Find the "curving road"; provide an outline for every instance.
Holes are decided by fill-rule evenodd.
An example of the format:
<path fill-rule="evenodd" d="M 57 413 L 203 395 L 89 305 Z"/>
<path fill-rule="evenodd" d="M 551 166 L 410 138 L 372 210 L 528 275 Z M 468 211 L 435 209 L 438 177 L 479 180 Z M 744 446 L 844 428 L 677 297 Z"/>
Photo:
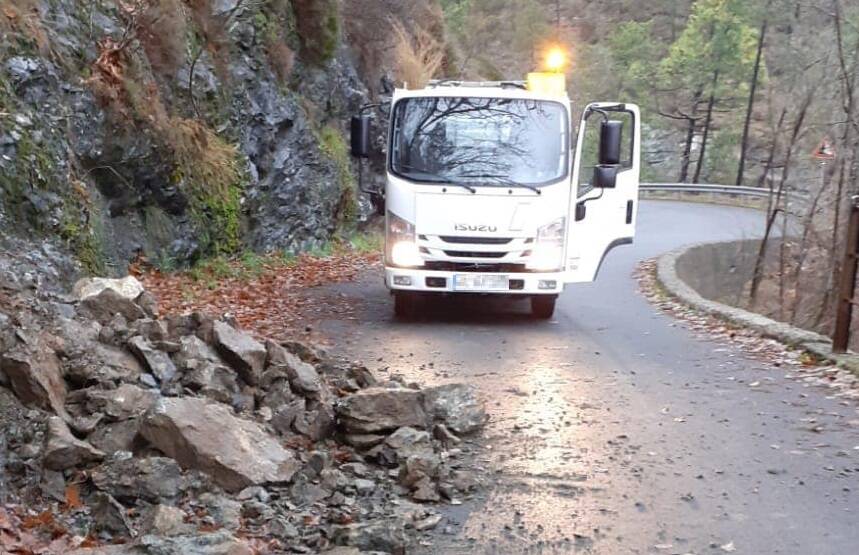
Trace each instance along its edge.
<path fill-rule="evenodd" d="M 554 321 L 538 323 L 527 316 L 527 303 L 451 301 L 437 304 L 424 320 L 406 324 L 392 321 L 390 301 L 378 275 L 368 276 L 358 283 L 338 287 L 338 293 L 356 300 L 359 319 L 349 322 L 332 320 L 322 323 L 322 332 L 336 339 L 339 353 L 367 361 L 384 360 L 391 370 L 421 382 L 467 381 L 476 385 L 487 399 L 492 421 L 480 440 L 476 463 L 490 485 L 478 498 L 447 509 L 448 529 L 437 533 L 432 547 L 421 547 L 415 553 L 652 553 L 845 554 L 859 552 L 859 414 L 856 406 L 827 397 L 828 392 L 785 376 L 786 371 L 745 358 L 737 346 L 700 340 L 642 298 L 631 275 L 637 262 L 688 243 L 757 236 L 762 228 L 762 215 L 757 211 L 720 206 L 654 201 L 641 203 L 637 243 L 611 252 L 596 283 L 569 288 L 560 299 Z"/>

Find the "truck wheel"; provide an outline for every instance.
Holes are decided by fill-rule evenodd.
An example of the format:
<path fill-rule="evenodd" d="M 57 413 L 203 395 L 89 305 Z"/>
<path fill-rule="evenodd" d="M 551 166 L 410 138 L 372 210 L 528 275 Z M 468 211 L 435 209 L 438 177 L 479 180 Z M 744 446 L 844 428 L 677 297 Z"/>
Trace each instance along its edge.
<path fill-rule="evenodd" d="M 540 319 L 548 319 L 552 317 L 554 312 L 556 299 L 557 297 L 553 295 L 540 295 L 538 296 L 532 296 L 530 300 L 531 304 L 531 312 L 534 317 Z"/>
<path fill-rule="evenodd" d="M 413 293 L 400 291 L 394 293 L 394 308 L 395 316 L 400 319 L 407 320 L 413 319 L 417 316 L 419 299 L 417 295 Z"/>

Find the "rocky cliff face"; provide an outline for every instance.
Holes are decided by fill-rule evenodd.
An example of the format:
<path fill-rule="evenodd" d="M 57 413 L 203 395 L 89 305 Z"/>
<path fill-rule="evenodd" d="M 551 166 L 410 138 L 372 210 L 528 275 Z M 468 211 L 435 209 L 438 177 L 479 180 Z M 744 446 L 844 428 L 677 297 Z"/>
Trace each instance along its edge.
<path fill-rule="evenodd" d="M 349 115 L 366 100 L 367 90 L 356 73 L 337 26 L 337 3 L 331 0 L 267 0 L 259 3 L 236 0 L 139 0 L 135 2 L 51 0 L 9 0 L 0 13 L 0 183 L 0 221 L 7 250 L 12 237 L 53 243 L 60 251 L 71 252 L 85 271 L 118 273 L 139 253 L 161 265 L 185 264 L 208 255 L 227 254 L 246 248 L 261 250 L 312 248 L 330 239 L 333 234 L 353 224 L 359 212 L 345 130 Z"/>

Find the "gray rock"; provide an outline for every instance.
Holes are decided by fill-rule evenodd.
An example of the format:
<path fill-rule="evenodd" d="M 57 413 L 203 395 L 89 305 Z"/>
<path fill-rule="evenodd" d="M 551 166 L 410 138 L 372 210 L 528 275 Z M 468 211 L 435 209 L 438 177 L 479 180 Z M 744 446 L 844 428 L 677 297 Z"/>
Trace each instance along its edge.
<path fill-rule="evenodd" d="M 56 414 L 62 416 L 66 414 L 64 406 L 66 394 L 66 386 L 61 373 L 60 362 L 54 352 L 43 341 L 39 340 L 30 348 L 22 345 L 4 354 L 0 360 L 0 366 L 16 395 L 24 404 L 52 411 Z"/>
<path fill-rule="evenodd" d="M 118 388 L 110 390 L 94 389 L 88 390 L 86 403 L 87 409 L 90 413 L 103 413 L 109 421 L 120 421 L 140 416 L 148 410 L 155 403 L 159 396 L 158 392 L 150 389 L 144 389 L 132 384 L 121 384 Z"/>
<path fill-rule="evenodd" d="M 215 321 L 213 325 L 214 342 L 219 352 L 230 365 L 235 368 L 244 381 L 251 385 L 256 385 L 259 380 L 259 376 L 263 369 L 266 361 L 267 353 L 264 345 L 256 340 L 250 335 L 244 332 L 237 330 L 222 321 Z"/>
<path fill-rule="evenodd" d="M 399 477 L 399 482 L 403 485 L 414 489 L 419 482 L 425 478 L 433 479 L 438 477 L 441 462 L 439 456 L 433 453 L 426 453 L 408 457 L 400 466 Z"/>
<path fill-rule="evenodd" d="M 175 366 L 168 354 L 162 351 L 155 349 L 149 341 L 140 336 L 135 336 L 129 340 L 128 345 L 130 349 L 157 379 L 163 384 L 170 382 L 175 376 L 177 371 Z"/>
<path fill-rule="evenodd" d="M 300 533 L 297 527 L 284 518 L 279 517 L 272 520 L 269 524 L 269 531 L 271 535 L 283 539 L 289 540 L 297 538 Z"/>
<path fill-rule="evenodd" d="M 106 324 L 112 320 L 116 314 L 120 314 L 129 322 L 148 316 L 145 311 L 131 299 L 124 296 L 120 293 L 113 289 L 107 288 L 97 294 L 84 298 L 80 304 L 80 310 L 83 314 L 92 318 L 102 324 Z"/>
<path fill-rule="evenodd" d="M 164 457 L 133 458 L 130 452 L 116 453 L 97 468 L 90 473 L 91 480 L 96 488 L 110 494 L 121 501 L 134 504 L 143 501 L 150 503 L 159 503 L 176 499 L 191 487 L 192 480 L 186 476 L 174 460 Z"/>
<path fill-rule="evenodd" d="M 209 345 L 195 335 L 187 335 L 177 339 L 180 346 L 179 350 L 174 356 L 174 361 L 177 366 L 181 368 L 187 368 L 191 365 L 204 361 L 218 364 L 223 362 L 218 355 Z"/>
<path fill-rule="evenodd" d="M 428 432 L 409 427 L 402 427 L 389 436 L 385 440 L 385 444 L 392 449 L 400 460 L 405 460 L 414 455 L 425 455 L 433 453 L 433 447 Z"/>
<path fill-rule="evenodd" d="M 94 447 L 109 456 L 118 451 L 131 451 L 135 449 L 135 443 L 140 425 L 140 421 L 136 418 L 124 420 L 99 426 L 87 439 Z"/>
<path fill-rule="evenodd" d="M 115 384 L 120 382 L 133 383 L 138 381 L 143 371 L 143 367 L 136 357 L 124 349 L 100 343 L 82 343 L 81 347 L 85 349 L 70 354 L 64 365 L 66 380 L 78 387 L 85 387 L 95 384 Z"/>
<path fill-rule="evenodd" d="M 342 425 L 347 433 L 373 433 L 390 431 L 405 426 L 420 428 L 426 427 L 427 419 L 423 406 L 423 400 L 420 392 L 413 389 L 372 387 L 362 390 L 346 397 L 336 405 L 336 411 Z"/>
<path fill-rule="evenodd" d="M 448 384 L 439 386 L 423 389 L 424 400 L 427 414 L 434 420 L 442 423 L 456 434 L 469 434 L 477 431 L 484 427 L 488 418 L 484 405 L 476 396 L 474 387 L 463 384 Z"/>
<path fill-rule="evenodd" d="M 390 518 L 332 527 L 332 542 L 337 545 L 356 547 L 363 551 L 380 551 L 395 554 L 404 554 L 406 542 L 404 522 L 397 518 Z"/>
<path fill-rule="evenodd" d="M 277 432 L 283 435 L 288 435 L 294 432 L 293 426 L 296 421 L 304 418 L 306 403 L 304 398 L 298 398 L 278 408 L 273 412 L 271 423 Z"/>
<path fill-rule="evenodd" d="M 296 417 L 293 423 L 293 429 L 299 433 L 306 436 L 314 441 L 320 441 L 329 437 L 335 432 L 335 415 L 332 407 L 326 404 L 317 402 L 308 403 L 307 409 L 304 413 Z"/>
<path fill-rule="evenodd" d="M 324 355 L 319 349 L 302 342 L 296 341 L 286 341 L 281 344 L 290 352 L 299 357 L 302 361 L 313 364 L 320 362 Z"/>
<path fill-rule="evenodd" d="M 73 287 L 73 293 L 75 297 L 81 300 L 97 295 L 106 289 L 112 289 L 121 296 L 130 300 L 136 299 L 144 290 L 142 285 L 134 276 L 127 276 L 123 278 L 116 279 L 97 277 L 89 277 L 78 280 Z"/>
<path fill-rule="evenodd" d="M 321 486 L 305 480 L 297 480 L 297 482 L 290 487 L 290 498 L 293 503 L 300 507 L 305 507 L 322 500 L 330 496 L 331 492 Z"/>
<path fill-rule="evenodd" d="M 205 360 L 196 359 L 187 363 L 186 372 L 182 379 L 182 385 L 199 394 L 219 402 L 230 404 L 241 391 L 235 372 L 225 366 Z"/>
<path fill-rule="evenodd" d="M 59 417 L 54 416 L 48 419 L 48 432 L 46 438 L 43 463 L 46 468 L 53 470 L 61 470 L 104 459 L 104 453 L 96 449 L 87 442 L 75 438 L 63 420 Z"/>
<path fill-rule="evenodd" d="M 204 493 L 199 498 L 200 504 L 205 508 L 215 525 L 219 526 L 231 531 L 238 530 L 241 526 L 241 516 L 242 504 L 225 496 L 208 493 Z"/>
<path fill-rule="evenodd" d="M 289 381 L 294 390 L 301 392 L 308 396 L 316 396 L 321 391 L 321 383 L 320 378 L 316 370 L 311 364 L 303 362 L 293 355 L 290 354 L 291 359 L 285 366 Z"/>
<path fill-rule="evenodd" d="M 144 318 L 135 321 L 130 324 L 129 329 L 139 335 L 151 342 L 155 342 L 166 341 L 169 336 L 167 324 L 164 320 L 157 320 L 150 318 Z"/>
<path fill-rule="evenodd" d="M 154 446 L 180 463 L 183 467 L 198 469 L 210 475 L 215 482 L 228 491 L 238 491 L 250 485 L 288 482 L 300 466 L 293 453 L 284 448 L 257 423 L 235 417 L 227 407 L 195 398 L 164 398 L 145 416 L 140 433 Z"/>
<path fill-rule="evenodd" d="M 368 449 L 380 444 L 386 439 L 386 435 L 372 434 L 346 434 L 341 437 L 345 443 L 354 447 L 360 450 Z"/>
<path fill-rule="evenodd" d="M 120 504 L 117 500 L 108 494 L 98 492 L 93 496 L 93 500 L 90 506 L 90 514 L 93 520 L 94 528 L 98 531 L 102 531 L 117 535 L 130 536 L 135 535 L 127 516 L 125 507 Z"/>
<path fill-rule="evenodd" d="M 254 551 L 244 542 L 236 538 L 225 529 L 210 533 L 197 533 L 189 535 L 167 537 L 155 535 L 145 535 L 139 539 L 139 544 L 145 554 L 152 555 L 254 555 Z"/>
<path fill-rule="evenodd" d="M 149 509 L 145 514 L 141 528 L 144 533 L 162 536 L 174 536 L 193 533 L 194 527 L 184 521 L 186 516 L 185 512 L 178 508 L 172 506 L 161 504 L 157 504 Z"/>

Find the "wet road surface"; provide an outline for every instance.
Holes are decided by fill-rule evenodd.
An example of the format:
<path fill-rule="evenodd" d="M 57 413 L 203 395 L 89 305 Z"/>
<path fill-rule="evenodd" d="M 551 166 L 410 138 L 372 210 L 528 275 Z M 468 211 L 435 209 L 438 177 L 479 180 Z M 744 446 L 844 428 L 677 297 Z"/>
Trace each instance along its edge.
<path fill-rule="evenodd" d="M 418 547 L 415 553 L 734 553 L 846 554 L 859 552 L 859 413 L 855 404 L 828 397 L 829 391 L 787 376 L 788 370 L 747 358 L 736 345 L 704 341 L 646 302 L 631 275 L 637 262 L 689 243 L 759 236 L 763 215 L 753 210 L 698 204 L 653 201 L 642 203 L 635 245 L 617 249 L 608 256 L 596 283 L 569 287 L 559 300 L 555 318 L 547 323 L 529 319 L 527 302 L 452 299 L 434 304 L 423 319 L 409 323 L 394 322 L 391 301 L 378 274 L 336 289 L 357 304 L 356 321 L 323 321 L 321 331 L 337 343 L 335 351 L 367 362 L 375 371 L 403 374 L 407 379 L 428 383 L 463 381 L 476 385 L 486 400 L 492 420 L 478 442 L 480 455 L 475 462 L 488 485 L 477 498 L 444 510 L 447 516 L 431 546 Z"/>

